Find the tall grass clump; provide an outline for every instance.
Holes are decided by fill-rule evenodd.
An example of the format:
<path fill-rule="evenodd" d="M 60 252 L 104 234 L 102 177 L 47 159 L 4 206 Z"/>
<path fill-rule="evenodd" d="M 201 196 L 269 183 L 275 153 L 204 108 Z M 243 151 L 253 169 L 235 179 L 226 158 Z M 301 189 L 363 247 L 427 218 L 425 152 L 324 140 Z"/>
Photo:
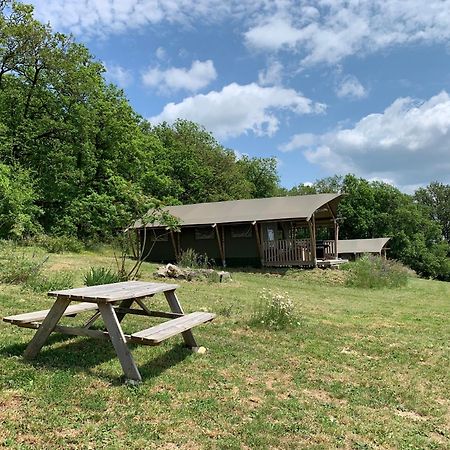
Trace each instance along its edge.
<path fill-rule="evenodd" d="M 181 267 L 196 269 L 200 268 L 204 269 L 214 267 L 214 261 L 208 258 L 207 254 L 198 254 L 193 248 L 189 248 L 182 251 L 180 255 L 177 260 L 177 265 Z"/>
<path fill-rule="evenodd" d="M 41 234 L 42 235 L 35 236 L 30 242 L 31 244 L 39 246 L 45 250 L 50 253 L 54 253 L 58 254 L 68 252 L 79 253 L 83 251 L 84 247 L 83 243 L 76 238 L 71 236 L 67 236 L 61 235 L 57 236 Z"/>
<path fill-rule="evenodd" d="M 14 284 L 19 284 L 24 283 L 31 278 L 37 276 L 40 272 L 48 257 L 44 257 L 34 252 L 30 253 L 23 248 L 21 252 L 16 244 L 8 242 L 2 242 L 0 245 L 0 282 Z"/>
<path fill-rule="evenodd" d="M 109 268 L 101 267 L 91 267 L 88 273 L 85 274 L 84 278 L 84 282 L 86 286 L 92 286 L 105 284 L 109 284 L 118 282 L 125 281 L 118 273 Z"/>
<path fill-rule="evenodd" d="M 70 289 L 74 287 L 74 281 L 73 274 L 69 272 L 58 272 L 58 273 L 46 275 L 42 274 L 38 274 L 30 278 L 26 281 L 25 286 L 35 292 L 39 292 L 39 293 L 52 291 L 59 290 Z"/>
<path fill-rule="evenodd" d="M 253 313 L 250 322 L 251 325 L 274 330 L 281 330 L 292 326 L 298 323 L 294 308 L 294 303 L 287 293 L 282 293 L 263 288 L 260 293 L 258 301 L 254 306 Z"/>
<path fill-rule="evenodd" d="M 409 277 L 410 270 L 398 261 L 384 259 L 378 256 L 365 255 L 354 262 L 347 264 L 346 268 L 349 273 L 346 283 L 349 286 L 369 289 L 392 288 L 398 288 L 406 285 Z"/>

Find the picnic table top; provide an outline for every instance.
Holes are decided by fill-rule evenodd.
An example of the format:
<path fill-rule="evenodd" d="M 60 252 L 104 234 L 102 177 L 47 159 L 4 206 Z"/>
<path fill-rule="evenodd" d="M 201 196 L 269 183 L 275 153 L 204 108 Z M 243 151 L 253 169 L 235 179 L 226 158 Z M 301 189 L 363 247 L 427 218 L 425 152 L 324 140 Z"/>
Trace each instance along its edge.
<path fill-rule="evenodd" d="M 54 291 L 49 292 L 48 295 L 57 297 L 70 299 L 74 301 L 79 301 L 101 303 L 109 303 L 129 299 L 143 298 L 161 292 L 172 291 L 178 288 L 178 285 L 174 284 L 134 281 L 123 282 L 71 289 Z"/>

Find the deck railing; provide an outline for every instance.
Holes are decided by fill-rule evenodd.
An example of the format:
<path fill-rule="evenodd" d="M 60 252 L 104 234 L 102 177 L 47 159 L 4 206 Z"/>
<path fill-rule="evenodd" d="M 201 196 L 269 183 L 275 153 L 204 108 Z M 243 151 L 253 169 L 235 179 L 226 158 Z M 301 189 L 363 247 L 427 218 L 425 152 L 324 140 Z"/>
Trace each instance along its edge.
<path fill-rule="evenodd" d="M 311 249 L 311 243 L 309 239 L 286 239 L 284 240 L 279 240 L 263 242 L 264 261 L 265 265 L 293 265 L 312 262 L 313 260 Z"/>
<path fill-rule="evenodd" d="M 326 240 L 322 241 L 324 245 L 324 259 L 335 259 L 336 257 L 336 244 L 335 240 Z"/>
<path fill-rule="evenodd" d="M 281 240 L 267 241 L 262 243 L 264 258 L 264 264 L 268 266 L 308 265 L 312 263 L 314 259 L 312 254 L 311 243 L 310 239 L 287 239 Z M 331 260 L 336 259 L 336 245 L 335 240 L 324 240 L 318 242 L 317 254 L 318 259 Z"/>

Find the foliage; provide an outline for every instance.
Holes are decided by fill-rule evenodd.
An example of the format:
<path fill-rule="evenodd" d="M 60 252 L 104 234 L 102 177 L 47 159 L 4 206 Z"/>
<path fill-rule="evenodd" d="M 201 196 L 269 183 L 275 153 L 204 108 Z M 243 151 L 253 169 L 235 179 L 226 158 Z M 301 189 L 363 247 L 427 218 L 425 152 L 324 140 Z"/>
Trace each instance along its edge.
<path fill-rule="evenodd" d="M 54 274 L 43 274 L 41 273 L 35 274 L 27 279 L 25 283 L 25 286 L 36 292 L 42 293 L 57 290 L 69 289 L 74 287 L 74 278 L 72 273 L 68 272 L 59 272 Z"/>
<path fill-rule="evenodd" d="M 18 165 L 12 166 L 8 166 L 0 162 L 0 238 L 8 238 L 19 239 L 37 232 L 40 228 L 37 219 L 41 211 L 35 204 L 37 197 L 29 171 L 23 169 Z"/>
<path fill-rule="evenodd" d="M 264 288 L 260 293 L 258 301 L 255 305 L 250 323 L 255 326 L 276 330 L 285 329 L 297 323 L 297 319 L 294 310 L 294 303 L 287 292 L 282 293 Z"/>
<path fill-rule="evenodd" d="M 31 254 L 23 250 L 19 251 L 17 246 L 12 243 L 5 242 L 1 242 L 0 249 L 0 282 L 6 283 L 17 284 L 26 283 L 29 279 L 38 275 L 48 258 L 38 254 L 34 253 Z"/>
<path fill-rule="evenodd" d="M 202 268 L 206 269 L 211 267 L 214 265 L 214 261 L 208 258 L 207 254 L 198 254 L 193 248 L 189 248 L 182 251 L 177 259 L 177 264 L 181 267 L 192 268 L 194 269 L 198 268 Z"/>
<path fill-rule="evenodd" d="M 263 198 L 275 196 L 279 194 L 279 177 L 277 171 L 277 162 L 276 158 L 251 158 L 245 155 L 236 163 L 241 167 L 246 178 L 251 184 L 251 189 L 250 196 L 253 198 Z"/>
<path fill-rule="evenodd" d="M 66 252 L 79 253 L 83 251 L 84 247 L 83 243 L 76 238 L 72 236 L 62 235 L 50 235 L 40 234 L 31 239 L 30 243 L 38 246 L 44 249 L 50 253 L 62 253 Z"/>
<path fill-rule="evenodd" d="M 438 222 L 441 226 L 444 238 L 450 244 L 450 185 L 436 182 L 432 182 L 427 187 L 418 189 L 414 195 L 414 199 L 420 204 L 424 205 L 427 209 L 432 219 Z"/>
<path fill-rule="evenodd" d="M 84 279 L 84 284 L 87 286 L 93 286 L 97 285 L 108 284 L 124 281 L 118 273 L 111 270 L 111 268 L 101 267 L 91 267 L 89 271 L 85 274 Z"/>
<path fill-rule="evenodd" d="M 198 203 L 237 199 L 242 198 L 250 198 L 255 187 L 252 181 L 247 179 L 242 164 L 236 162 L 236 157 L 233 151 L 225 149 L 217 142 L 213 136 L 202 127 L 192 122 L 184 120 L 178 120 L 172 125 L 163 123 L 154 127 L 153 131 L 162 144 L 155 153 L 154 163 L 158 166 L 158 173 L 171 181 L 164 183 L 165 189 L 161 192 L 162 185 L 159 185 L 158 192 L 153 191 L 150 184 L 146 184 L 146 189 L 151 190 L 153 195 L 159 194 L 159 198 L 168 198 L 183 203 Z M 146 176 L 147 182 L 155 186 L 153 174 L 150 178 Z"/>
<path fill-rule="evenodd" d="M 397 288 L 406 286 L 410 274 L 408 269 L 398 261 L 385 259 L 378 256 L 365 255 L 355 261 L 347 264 L 347 269 L 349 273 L 346 284 L 350 286 L 369 289 L 388 288 Z"/>

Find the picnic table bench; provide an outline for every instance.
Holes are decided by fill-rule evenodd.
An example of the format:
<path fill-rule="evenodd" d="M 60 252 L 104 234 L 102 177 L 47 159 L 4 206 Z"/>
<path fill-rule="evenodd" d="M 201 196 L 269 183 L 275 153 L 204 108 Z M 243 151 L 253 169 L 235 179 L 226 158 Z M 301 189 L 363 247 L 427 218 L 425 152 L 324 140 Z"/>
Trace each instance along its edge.
<path fill-rule="evenodd" d="M 39 352 L 52 332 L 59 332 L 63 334 L 85 336 L 101 339 L 107 339 L 112 342 L 126 378 L 139 383 L 142 379 L 127 344 L 129 342 L 147 345 L 158 345 L 165 340 L 178 334 L 182 334 L 185 344 L 195 352 L 199 349 L 191 330 L 195 326 L 214 320 L 215 315 L 207 312 L 195 312 L 185 315 L 175 292 L 178 286 L 173 284 L 130 281 L 125 282 L 48 292 L 48 296 L 57 297 L 52 307 L 48 310 L 37 311 L 4 317 L 4 321 L 20 327 L 38 329 L 25 350 L 24 357 L 32 360 Z M 166 318 L 170 320 L 131 334 L 124 334 L 121 327 L 121 322 L 127 314 Z M 144 300 L 158 293 L 163 293 L 170 307 L 170 312 L 150 310 Z M 79 327 L 59 325 L 61 317 L 72 317 L 84 312 L 94 312 L 83 326 Z M 102 317 L 106 330 L 91 329 L 98 317 Z M 134 302 L 139 308 L 132 308 Z M 81 302 L 72 305 L 71 302 Z"/>

